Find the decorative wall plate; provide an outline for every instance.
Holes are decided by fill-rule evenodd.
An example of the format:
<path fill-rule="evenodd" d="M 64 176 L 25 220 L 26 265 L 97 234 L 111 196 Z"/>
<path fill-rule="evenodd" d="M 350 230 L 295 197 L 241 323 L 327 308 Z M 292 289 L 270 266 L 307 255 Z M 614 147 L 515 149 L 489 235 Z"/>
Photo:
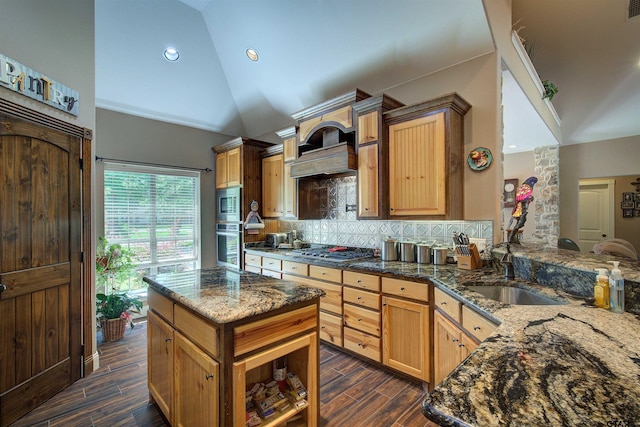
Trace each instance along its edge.
<path fill-rule="evenodd" d="M 489 167 L 493 160 L 492 155 L 489 149 L 482 147 L 477 147 L 470 152 L 467 159 L 469 165 L 472 170 L 479 171 L 483 170 Z"/>

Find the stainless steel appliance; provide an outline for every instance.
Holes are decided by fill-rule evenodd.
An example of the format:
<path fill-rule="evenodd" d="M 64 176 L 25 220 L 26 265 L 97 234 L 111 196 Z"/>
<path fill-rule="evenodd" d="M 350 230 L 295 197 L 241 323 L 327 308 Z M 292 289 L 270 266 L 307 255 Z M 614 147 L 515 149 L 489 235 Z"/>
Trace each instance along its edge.
<path fill-rule="evenodd" d="M 340 246 L 335 247 L 318 247 L 293 250 L 287 255 L 316 259 L 323 259 L 334 262 L 346 262 L 359 260 L 373 257 L 373 249 L 363 248 L 352 248 Z"/>
<path fill-rule="evenodd" d="M 287 234 L 285 233 L 267 233 L 265 242 L 267 247 L 277 248 L 281 243 L 285 243 L 287 238 Z"/>
<path fill-rule="evenodd" d="M 239 269 L 242 265 L 242 255 L 243 251 L 242 238 L 242 228 L 240 223 L 216 223 L 216 240 L 217 262 L 218 265 Z"/>
<path fill-rule="evenodd" d="M 216 191 L 216 221 L 221 222 L 243 222 L 241 204 L 241 187 L 234 187 L 232 188 L 220 189 Z"/>

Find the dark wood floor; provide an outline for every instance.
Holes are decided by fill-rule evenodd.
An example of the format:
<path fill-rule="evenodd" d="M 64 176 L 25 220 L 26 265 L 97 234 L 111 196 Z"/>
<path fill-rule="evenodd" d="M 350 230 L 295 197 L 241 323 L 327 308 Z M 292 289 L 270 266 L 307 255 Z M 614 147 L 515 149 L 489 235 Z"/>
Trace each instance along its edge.
<path fill-rule="evenodd" d="M 44 404 L 16 422 L 11 427 L 33 426 L 42 427 L 62 426 L 67 427 L 104 427 L 127 426 L 162 427 L 167 426 L 155 406 L 148 404 L 146 350 L 146 322 L 141 322 L 132 330 L 128 330 L 123 340 L 111 343 L 98 344 L 101 368 L 66 389 Z M 321 426 L 348 426 L 438 427 L 426 420 L 420 411 L 420 403 L 424 395 L 421 387 L 322 344 L 320 354 L 321 365 L 320 374 Z"/>

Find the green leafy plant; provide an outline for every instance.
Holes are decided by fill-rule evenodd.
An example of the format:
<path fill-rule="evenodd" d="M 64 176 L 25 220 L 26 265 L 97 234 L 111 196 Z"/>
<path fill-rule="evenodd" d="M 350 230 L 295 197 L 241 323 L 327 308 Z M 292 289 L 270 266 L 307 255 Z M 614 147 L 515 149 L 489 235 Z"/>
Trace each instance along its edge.
<path fill-rule="evenodd" d="M 136 255 L 132 251 L 125 249 L 119 244 L 110 244 L 105 237 L 99 237 L 99 241 L 96 252 L 96 272 L 100 275 L 106 276 L 110 274 L 121 275 L 125 275 L 130 274 L 136 268 L 132 258 Z"/>
<path fill-rule="evenodd" d="M 555 95 L 559 90 L 556 85 L 548 80 L 545 80 L 542 82 L 545 90 L 545 93 L 542 99 L 547 98 L 551 101 Z"/>
<path fill-rule="evenodd" d="M 103 319 L 108 320 L 121 318 L 127 321 L 132 329 L 134 328 L 134 324 L 132 320 L 132 313 L 138 313 L 142 308 L 143 304 L 141 300 L 135 297 L 131 297 L 124 293 L 115 293 L 108 295 L 102 293 L 96 294 L 96 311 L 98 319 Z"/>

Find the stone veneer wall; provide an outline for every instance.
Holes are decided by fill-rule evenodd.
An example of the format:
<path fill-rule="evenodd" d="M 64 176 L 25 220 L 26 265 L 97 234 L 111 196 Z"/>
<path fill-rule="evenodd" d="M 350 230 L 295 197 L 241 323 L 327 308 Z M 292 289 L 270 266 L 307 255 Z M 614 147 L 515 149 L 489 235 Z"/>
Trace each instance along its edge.
<path fill-rule="evenodd" d="M 386 236 L 401 240 L 424 241 L 436 241 L 452 246 L 452 235 L 454 231 L 464 232 L 471 238 L 486 239 L 486 245 L 490 245 L 493 240 L 493 221 L 424 221 L 392 220 L 357 220 L 356 210 L 349 210 L 356 207 L 357 200 L 356 181 L 355 175 L 341 178 L 331 178 L 314 182 L 313 190 L 327 195 L 326 200 L 322 199 L 319 204 L 323 219 L 294 221 L 280 220 L 280 230 L 285 231 L 295 230 L 302 234 L 302 239 L 312 243 L 373 248 L 380 247 L 381 240 Z"/>
<path fill-rule="evenodd" d="M 559 232 L 560 213 L 559 208 L 559 146 L 547 146 L 534 149 L 535 170 L 538 181 L 534 188 L 534 195 L 535 199 L 533 204 L 536 224 L 536 229 L 534 233 L 534 239 L 545 244 L 548 247 L 557 247 Z"/>

